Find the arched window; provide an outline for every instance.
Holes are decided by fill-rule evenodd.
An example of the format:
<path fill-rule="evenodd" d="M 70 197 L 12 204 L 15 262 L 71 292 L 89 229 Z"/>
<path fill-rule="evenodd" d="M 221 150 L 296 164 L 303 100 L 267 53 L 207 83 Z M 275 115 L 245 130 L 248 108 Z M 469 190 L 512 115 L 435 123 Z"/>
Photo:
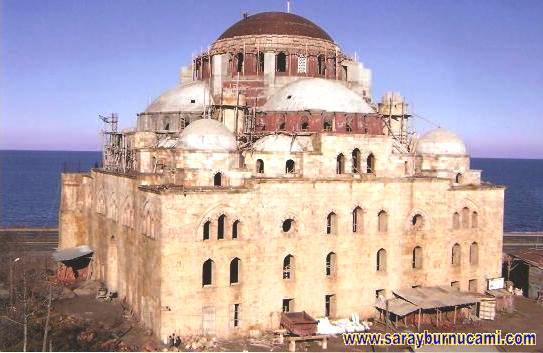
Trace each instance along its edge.
<path fill-rule="evenodd" d="M 455 182 L 458 183 L 462 183 L 463 179 L 463 177 L 461 173 L 458 173 L 455 178 Z"/>
<path fill-rule="evenodd" d="M 470 264 L 475 265 L 477 265 L 479 260 L 479 249 L 478 244 L 477 242 L 473 242 L 470 246 Z"/>
<path fill-rule="evenodd" d="M 459 229 L 460 227 L 460 214 L 457 212 L 456 211 L 453 215 L 453 229 Z"/>
<path fill-rule="evenodd" d="M 386 271 L 387 263 L 387 257 L 386 250 L 384 249 L 380 249 L 377 253 L 377 257 L 376 270 L 379 271 L 385 272 Z"/>
<path fill-rule="evenodd" d="M 340 153 L 337 157 L 336 160 L 336 174 L 344 174 L 344 171 L 345 159 L 344 155 Z"/>
<path fill-rule="evenodd" d="M 219 172 L 214 175 L 214 186 L 222 186 L 222 173 Z"/>
<path fill-rule="evenodd" d="M 422 249 L 420 246 L 416 246 L 413 250 L 412 255 L 412 268 L 415 269 L 421 269 L 422 267 Z"/>
<path fill-rule="evenodd" d="M 333 212 L 332 212 L 327 215 L 327 219 L 326 234 L 336 234 L 337 232 L 337 215 Z"/>
<path fill-rule="evenodd" d="M 353 123 L 353 119 L 352 117 L 348 117 L 346 121 L 346 132 L 352 132 L 353 128 L 352 130 Z"/>
<path fill-rule="evenodd" d="M 225 223 L 226 217 L 225 215 L 221 215 L 218 219 L 217 230 L 217 238 L 220 239 L 224 239 L 225 235 Z"/>
<path fill-rule="evenodd" d="M 473 213 L 472 211 L 472 215 L 471 224 L 472 228 L 477 228 L 478 226 L 478 214 L 475 210 Z"/>
<path fill-rule="evenodd" d="M 421 214 L 417 214 L 415 215 L 414 215 L 411 222 L 414 229 L 421 229 L 423 226 L 424 220 L 422 215 Z"/>
<path fill-rule="evenodd" d="M 277 121 L 277 129 L 280 130 L 285 130 L 286 128 L 286 121 L 284 115 L 282 118 Z"/>
<path fill-rule="evenodd" d="M 451 264 L 454 266 L 460 266 L 461 256 L 461 249 L 459 244 L 457 243 L 453 245 L 451 255 Z"/>
<path fill-rule="evenodd" d="M 386 211 L 383 210 L 378 213 L 378 230 L 380 233 L 384 233 L 388 231 L 388 215 Z"/>
<path fill-rule="evenodd" d="M 336 266 L 337 268 L 336 261 L 336 255 L 334 252 L 330 252 L 326 257 L 326 276 L 331 277 L 335 277 L 336 273 Z"/>
<path fill-rule="evenodd" d="M 369 154 L 369 155 L 367 158 L 367 173 L 370 174 L 376 173 L 375 172 L 375 158 L 373 154 Z"/>
<path fill-rule="evenodd" d="M 357 173 L 361 172 L 361 154 L 359 149 L 357 148 L 352 151 L 352 171 L 353 173 Z"/>
<path fill-rule="evenodd" d="M 287 160 L 286 165 L 285 171 L 287 174 L 291 174 L 295 173 L 295 162 L 292 160 Z"/>
<path fill-rule="evenodd" d="M 239 258 L 235 257 L 230 263 L 230 285 L 239 283 L 240 265 L 241 262 Z"/>
<path fill-rule="evenodd" d="M 235 220 L 232 225 L 232 239 L 237 239 L 240 234 L 241 223 L 239 220 Z"/>
<path fill-rule="evenodd" d="M 462 227 L 465 228 L 469 228 L 470 224 L 470 211 L 468 207 L 464 207 L 462 210 Z"/>
<path fill-rule="evenodd" d="M 330 118 L 324 118 L 323 123 L 323 130 L 327 132 L 331 132 L 333 129 L 332 119 Z"/>
<path fill-rule="evenodd" d="M 259 174 L 263 174 L 264 172 L 264 163 L 262 159 L 258 159 L 256 162 L 256 172 Z"/>
<path fill-rule="evenodd" d="M 298 58 L 298 73 L 306 73 L 307 69 L 307 61 L 305 56 L 303 55 L 299 55 Z"/>
<path fill-rule="evenodd" d="M 283 52 L 279 52 L 276 56 L 276 71 L 279 72 L 286 72 L 287 68 L 287 57 L 285 53 Z"/>
<path fill-rule="evenodd" d="M 211 221 L 208 221 L 204 223 L 203 230 L 203 240 L 208 240 L 210 239 L 210 235 Z"/>
<path fill-rule="evenodd" d="M 262 52 L 258 52 L 257 61 L 257 70 L 259 73 L 263 73 L 264 71 L 264 53 Z"/>
<path fill-rule="evenodd" d="M 322 75 L 323 76 L 325 75 L 326 67 L 325 56 L 321 54 L 317 58 L 317 71 L 318 75 Z"/>
<path fill-rule="evenodd" d="M 356 207 L 352 212 L 352 219 L 353 225 L 352 230 L 353 228 L 353 233 L 361 233 L 363 229 L 363 212 L 361 208 L 360 207 Z"/>
<path fill-rule="evenodd" d="M 284 220 L 282 224 L 282 228 L 283 232 L 288 233 L 294 230 L 295 222 L 294 220 L 289 218 L 289 219 Z"/>
<path fill-rule="evenodd" d="M 283 279 L 293 279 L 294 275 L 294 256 L 293 256 L 289 254 L 284 258 L 283 263 Z"/>
<path fill-rule="evenodd" d="M 214 260 L 208 259 L 203 263 L 202 272 L 202 286 L 209 286 L 213 284 Z"/>
<path fill-rule="evenodd" d="M 309 129 L 309 125 L 308 118 L 304 116 L 301 120 L 301 124 L 300 127 L 301 131 L 307 131 Z"/>
<path fill-rule="evenodd" d="M 236 72 L 238 73 L 242 73 L 243 71 L 244 60 L 244 56 L 242 52 L 236 54 Z"/>

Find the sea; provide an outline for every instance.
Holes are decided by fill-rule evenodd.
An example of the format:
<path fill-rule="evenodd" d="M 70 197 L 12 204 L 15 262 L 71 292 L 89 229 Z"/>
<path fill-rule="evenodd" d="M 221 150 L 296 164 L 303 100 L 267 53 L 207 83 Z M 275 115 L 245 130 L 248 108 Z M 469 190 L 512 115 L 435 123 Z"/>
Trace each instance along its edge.
<path fill-rule="evenodd" d="M 60 190 L 60 174 L 64 171 L 87 171 L 101 162 L 101 152 L 59 151 L 0 151 L 0 227 L 24 226 L 29 227 L 56 227 L 58 223 L 58 213 Z M 543 231 L 543 160 L 526 159 L 471 158 L 471 168 L 483 170 L 482 180 L 493 183 L 506 186 L 505 201 L 504 232 L 517 231 L 522 232 Z"/>

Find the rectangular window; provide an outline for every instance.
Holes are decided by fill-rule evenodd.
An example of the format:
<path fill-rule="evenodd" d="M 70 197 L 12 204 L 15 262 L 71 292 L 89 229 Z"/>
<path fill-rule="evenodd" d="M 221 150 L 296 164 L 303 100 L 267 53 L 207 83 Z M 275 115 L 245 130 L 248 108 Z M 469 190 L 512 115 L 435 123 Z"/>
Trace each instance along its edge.
<path fill-rule="evenodd" d="M 477 279 L 471 279 L 470 281 L 469 279 L 468 290 L 470 292 L 478 292 L 478 283 Z"/>
<path fill-rule="evenodd" d="M 455 281 L 451 282 L 451 285 L 452 289 L 459 291 L 460 291 L 460 283 L 458 281 Z"/>
<path fill-rule="evenodd" d="M 286 298 L 288 299 L 283 299 L 282 304 L 282 312 L 288 313 L 289 312 L 294 311 L 294 299 L 290 298 Z"/>
<path fill-rule="evenodd" d="M 298 73 L 306 73 L 307 69 L 307 60 L 305 56 L 301 55 L 299 56 L 298 57 Z"/>
<path fill-rule="evenodd" d="M 335 317 L 335 312 L 336 302 L 334 293 L 329 295 L 325 295 L 325 317 L 331 317 L 331 318 Z"/>

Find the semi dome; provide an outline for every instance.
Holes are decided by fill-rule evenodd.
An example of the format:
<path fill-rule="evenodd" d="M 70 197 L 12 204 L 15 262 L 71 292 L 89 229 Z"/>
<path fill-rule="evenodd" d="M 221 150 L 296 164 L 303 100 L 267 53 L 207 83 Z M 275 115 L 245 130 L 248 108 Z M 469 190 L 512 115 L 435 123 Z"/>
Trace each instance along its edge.
<path fill-rule="evenodd" d="M 296 111 L 317 110 L 331 112 L 356 113 L 374 113 L 374 111 L 362 97 L 342 84 L 336 81 L 319 78 L 304 78 L 293 82 L 283 87 L 271 96 L 261 109 L 263 111 Z"/>
<path fill-rule="evenodd" d="M 254 143 L 253 148 L 255 151 L 264 152 L 295 152 L 312 151 L 313 149 L 311 138 L 306 136 L 299 136 L 277 135 L 268 135 L 261 138 Z"/>
<path fill-rule="evenodd" d="M 417 141 L 416 152 L 420 154 L 455 155 L 467 155 L 467 148 L 463 141 L 455 134 L 443 128 L 437 128 L 426 133 Z"/>
<path fill-rule="evenodd" d="M 213 103 L 207 83 L 200 81 L 196 81 L 185 85 L 179 85 L 174 88 L 167 91 L 162 94 L 156 99 L 146 108 L 145 112 L 149 113 L 156 112 L 175 112 L 179 111 L 186 112 L 201 112 L 205 110 L 205 106 Z"/>
<path fill-rule="evenodd" d="M 303 17 L 291 13 L 277 12 L 264 12 L 248 16 L 239 21 L 227 29 L 218 39 L 219 40 L 240 36 L 273 34 L 280 35 L 293 35 L 304 36 L 321 39 L 333 42 L 332 38 L 321 28 L 314 23 Z"/>
<path fill-rule="evenodd" d="M 223 124 L 213 119 L 199 119 L 189 124 L 182 132 L 179 137 L 178 147 L 191 150 L 222 151 L 237 151 L 237 146 L 236 139 L 232 132 L 226 128 Z"/>

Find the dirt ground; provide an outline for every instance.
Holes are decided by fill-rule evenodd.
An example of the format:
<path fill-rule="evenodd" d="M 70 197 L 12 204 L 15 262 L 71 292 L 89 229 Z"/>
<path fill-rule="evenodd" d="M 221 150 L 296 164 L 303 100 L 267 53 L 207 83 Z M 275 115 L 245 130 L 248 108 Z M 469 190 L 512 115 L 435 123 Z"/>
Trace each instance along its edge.
<path fill-rule="evenodd" d="M 116 299 L 111 302 L 103 302 L 95 299 L 95 294 L 84 296 L 74 296 L 69 291 L 67 296 L 54 300 L 51 317 L 51 331 L 49 335 L 52 340 L 52 348 L 56 351 L 133 351 L 168 350 L 151 332 L 142 327 L 120 300 Z M 512 351 L 543 352 L 543 306 L 523 297 L 515 297 L 514 303 L 515 309 L 513 313 L 499 313 L 494 321 L 483 321 L 477 326 L 456 326 L 452 331 L 465 332 L 493 332 L 498 329 L 504 332 L 535 332 L 539 339 L 536 346 L 514 347 L 479 347 L 478 351 Z M 288 351 L 288 344 L 278 344 L 276 336 L 271 333 L 263 333 L 262 337 L 231 339 L 227 340 L 197 337 L 183 337 L 180 349 L 173 348 L 169 351 Z M 53 235 L 45 234 L 36 238 L 30 237 L 22 238 L 23 242 L 17 242 L 17 246 L 4 249 L 0 253 L 12 262 L 15 257 L 24 256 L 27 260 L 27 270 L 40 268 L 43 273 L 51 275 L 56 265 L 50 261 L 51 245 L 55 240 Z M 43 304 L 32 317 L 34 321 L 29 328 L 29 351 L 41 351 L 45 313 Z M 409 351 L 408 347 L 393 347 L 345 346 L 341 336 L 329 338 L 327 351 L 361 351 L 365 352 L 378 351 Z M 21 336 L 21 324 L 1 319 L 4 314 L 0 312 L 0 336 L 9 329 L 17 337 Z M 297 343 L 296 351 L 323 351 L 315 341 L 310 343 Z M 467 351 L 467 347 L 425 347 L 420 351 Z M 386 332 L 391 330 L 377 324 L 372 327 L 372 332 Z M 20 350 L 20 344 L 12 346 L 14 350 Z M 433 331 L 438 331 L 433 327 L 421 327 Z M 6 278 L 0 278 L 0 282 L 8 283 Z M 44 242 L 46 246 L 39 246 L 39 242 Z M 416 332 L 414 327 L 406 328 Z M 469 351 L 477 351 L 471 347 Z M 16 266 L 22 266 L 19 261 Z"/>

